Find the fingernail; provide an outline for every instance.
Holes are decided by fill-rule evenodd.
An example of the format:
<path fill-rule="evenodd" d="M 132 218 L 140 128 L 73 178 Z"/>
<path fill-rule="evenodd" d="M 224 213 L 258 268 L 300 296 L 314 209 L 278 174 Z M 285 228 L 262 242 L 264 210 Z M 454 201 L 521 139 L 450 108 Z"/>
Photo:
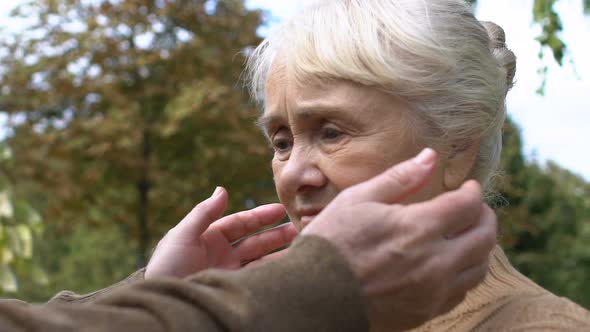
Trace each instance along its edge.
<path fill-rule="evenodd" d="M 430 148 L 424 148 L 414 159 L 417 163 L 428 166 L 432 164 L 435 160 L 435 155 L 434 151 Z"/>
<path fill-rule="evenodd" d="M 223 191 L 222 187 L 218 186 L 217 186 L 211 197 L 212 198 L 219 196 Z"/>

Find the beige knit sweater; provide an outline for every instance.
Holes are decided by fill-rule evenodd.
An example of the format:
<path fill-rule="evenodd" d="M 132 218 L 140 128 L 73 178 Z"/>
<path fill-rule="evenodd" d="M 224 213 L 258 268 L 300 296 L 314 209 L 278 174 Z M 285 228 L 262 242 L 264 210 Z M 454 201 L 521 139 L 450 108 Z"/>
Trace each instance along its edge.
<path fill-rule="evenodd" d="M 434 319 L 414 330 L 414 332 L 447 331 L 554 331 L 573 331 L 577 332 L 590 331 L 590 313 L 583 308 L 565 298 L 558 297 L 534 283 L 513 268 L 501 248 L 497 246 L 491 254 L 489 272 L 483 283 L 470 292 L 462 303 L 450 312 Z"/>

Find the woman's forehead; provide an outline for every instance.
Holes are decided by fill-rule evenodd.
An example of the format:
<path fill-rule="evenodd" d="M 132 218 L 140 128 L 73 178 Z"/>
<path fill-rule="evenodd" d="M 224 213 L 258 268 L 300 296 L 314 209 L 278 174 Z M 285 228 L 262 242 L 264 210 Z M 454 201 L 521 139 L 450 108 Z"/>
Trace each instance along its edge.
<path fill-rule="evenodd" d="M 384 92 L 380 88 L 367 86 L 349 80 L 339 79 L 323 79 L 309 76 L 303 79 L 294 79 L 293 74 L 288 72 L 285 66 L 271 68 L 268 78 L 265 91 L 265 99 L 266 103 L 265 112 L 270 109 L 287 106 L 302 109 L 311 109 L 315 108 L 324 109 L 342 108 L 345 109 L 351 106 L 362 109 L 378 106 L 376 104 L 385 102 L 390 103 L 397 98 Z"/>
<path fill-rule="evenodd" d="M 387 123 L 391 127 L 402 125 L 405 111 L 404 104 L 395 97 L 384 92 L 375 87 L 364 86 L 353 82 L 342 80 L 316 80 L 306 84 L 294 84 L 277 81 L 273 89 L 269 89 L 264 112 L 258 122 L 261 128 L 266 131 L 270 131 L 279 124 L 292 123 L 298 123 L 302 124 L 322 119 L 338 120 L 344 123 L 360 125 L 367 127 L 379 128 Z"/>

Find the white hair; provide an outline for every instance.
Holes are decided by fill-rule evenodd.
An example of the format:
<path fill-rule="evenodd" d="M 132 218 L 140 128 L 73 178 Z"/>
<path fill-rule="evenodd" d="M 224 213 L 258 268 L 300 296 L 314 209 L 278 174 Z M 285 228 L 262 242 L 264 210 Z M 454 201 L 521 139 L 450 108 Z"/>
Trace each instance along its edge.
<path fill-rule="evenodd" d="M 506 48 L 503 29 L 492 23 L 479 21 L 473 16 L 470 5 L 461 0 L 319 0 L 306 8 L 263 41 L 249 56 L 246 73 L 251 94 L 258 103 L 264 106 L 266 84 L 272 63 L 279 51 L 297 82 L 302 83 L 311 78 L 346 80 L 377 88 L 408 102 L 414 115 L 423 120 L 428 129 L 417 137 L 425 144 L 437 147 L 442 153 L 451 153 L 479 141 L 480 149 L 470 177 L 479 181 L 487 192 L 491 192 L 491 181 L 499 163 L 502 141 L 502 128 L 505 118 L 505 97 L 513 82 L 516 62 L 514 54 Z"/>

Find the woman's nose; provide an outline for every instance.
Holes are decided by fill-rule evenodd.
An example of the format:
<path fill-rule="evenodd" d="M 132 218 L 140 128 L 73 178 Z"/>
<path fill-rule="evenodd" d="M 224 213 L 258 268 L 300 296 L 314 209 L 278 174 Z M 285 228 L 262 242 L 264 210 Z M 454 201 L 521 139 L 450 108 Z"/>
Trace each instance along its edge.
<path fill-rule="evenodd" d="M 318 158 L 313 151 L 306 149 L 293 149 L 289 158 L 285 163 L 280 175 L 280 179 L 276 179 L 282 182 L 283 186 L 295 192 L 299 192 L 322 187 L 326 184 L 327 178 L 318 166 Z"/>

